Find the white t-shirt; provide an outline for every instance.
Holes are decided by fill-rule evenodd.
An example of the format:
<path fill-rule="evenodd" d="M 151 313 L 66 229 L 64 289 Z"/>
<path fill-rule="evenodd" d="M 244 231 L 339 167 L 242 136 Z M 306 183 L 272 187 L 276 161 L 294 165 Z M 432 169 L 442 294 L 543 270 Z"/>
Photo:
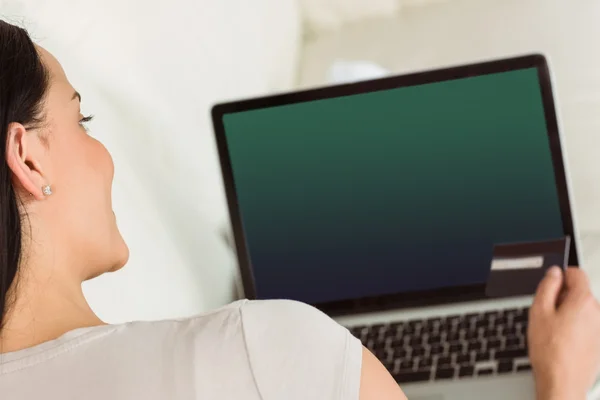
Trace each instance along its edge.
<path fill-rule="evenodd" d="M 14 400 L 26 399 L 71 400 L 298 400 L 358 400 L 362 354 L 362 344 L 344 328 L 316 309 L 298 302 L 279 300 L 275 301 L 239 301 L 217 310 L 189 319 L 154 322 L 139 322 L 79 329 L 69 332 L 57 339 L 28 349 L 0 355 L 0 398 Z"/>

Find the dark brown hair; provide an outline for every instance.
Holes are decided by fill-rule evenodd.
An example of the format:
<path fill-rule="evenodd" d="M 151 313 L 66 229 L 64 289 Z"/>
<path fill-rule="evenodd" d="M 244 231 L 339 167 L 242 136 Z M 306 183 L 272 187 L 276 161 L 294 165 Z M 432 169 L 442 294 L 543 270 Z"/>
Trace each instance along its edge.
<path fill-rule="evenodd" d="M 19 123 L 29 128 L 41 124 L 43 102 L 48 86 L 48 73 L 40 58 L 39 54 L 27 31 L 21 28 L 0 20 L 0 159 L 0 329 L 2 328 L 8 307 L 8 291 L 15 283 L 22 252 L 22 222 L 24 217 L 15 188 L 12 182 L 12 175 L 6 160 L 6 152 L 8 129 L 10 123 Z"/>

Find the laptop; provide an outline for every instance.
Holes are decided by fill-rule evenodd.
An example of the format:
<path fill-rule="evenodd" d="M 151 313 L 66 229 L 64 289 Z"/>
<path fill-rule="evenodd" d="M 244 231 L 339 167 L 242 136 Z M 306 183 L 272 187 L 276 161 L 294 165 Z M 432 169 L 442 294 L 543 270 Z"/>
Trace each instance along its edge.
<path fill-rule="evenodd" d="M 542 241 L 571 236 L 569 265 L 578 265 L 578 253 L 549 68 L 545 57 L 535 54 L 349 84 L 219 104 L 213 108 L 212 113 L 245 297 L 252 299 L 292 299 L 311 304 L 343 324 L 377 356 L 411 399 L 534 399 L 526 336 L 531 296 L 489 299 L 484 295 L 495 243 Z"/>

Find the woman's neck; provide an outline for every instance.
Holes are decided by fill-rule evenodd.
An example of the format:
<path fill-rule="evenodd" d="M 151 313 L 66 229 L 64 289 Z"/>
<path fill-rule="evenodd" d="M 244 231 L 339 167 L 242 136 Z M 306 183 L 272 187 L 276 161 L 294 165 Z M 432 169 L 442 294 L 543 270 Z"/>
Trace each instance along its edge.
<path fill-rule="evenodd" d="M 8 306 L 0 336 L 0 353 L 6 353 L 25 349 L 55 339 L 72 330 L 79 328 L 103 325 L 106 324 L 98 318 L 85 299 L 80 282 L 75 279 L 68 279 L 55 271 L 43 274 L 44 268 L 22 268 L 17 278 L 14 292 L 10 293 L 8 297 Z M 27 273 L 34 270 L 36 273 Z"/>

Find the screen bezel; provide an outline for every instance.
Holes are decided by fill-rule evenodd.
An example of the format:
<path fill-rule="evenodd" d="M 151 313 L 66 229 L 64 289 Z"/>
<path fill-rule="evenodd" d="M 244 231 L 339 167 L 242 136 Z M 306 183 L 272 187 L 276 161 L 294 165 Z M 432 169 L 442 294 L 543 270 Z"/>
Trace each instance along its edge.
<path fill-rule="evenodd" d="M 522 56 L 407 74 L 360 82 L 306 90 L 218 104 L 212 108 L 212 117 L 228 205 L 233 231 L 235 245 L 245 297 L 249 299 L 257 299 L 256 287 L 239 207 L 223 121 L 223 116 L 227 114 L 318 100 L 366 93 L 457 79 L 531 68 L 537 68 L 542 96 L 562 219 L 565 235 L 570 235 L 572 239 L 568 265 L 579 265 L 578 255 L 569 195 L 550 73 L 545 56 L 538 54 Z M 441 288 L 433 290 L 398 293 L 380 296 L 310 304 L 330 315 L 335 315 L 398 308 L 417 307 L 487 299 L 484 284 L 466 286 Z"/>

